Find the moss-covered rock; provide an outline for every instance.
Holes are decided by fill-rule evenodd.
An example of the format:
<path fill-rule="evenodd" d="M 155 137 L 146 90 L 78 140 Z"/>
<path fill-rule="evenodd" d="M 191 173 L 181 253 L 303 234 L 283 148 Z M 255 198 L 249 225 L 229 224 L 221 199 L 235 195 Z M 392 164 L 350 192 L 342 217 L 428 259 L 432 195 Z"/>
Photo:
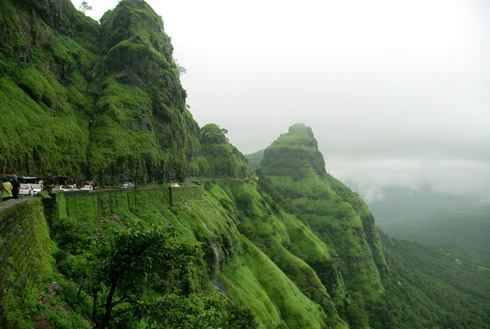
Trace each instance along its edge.
<path fill-rule="evenodd" d="M 185 105 L 186 94 L 180 83 L 178 70 L 172 56 L 173 47 L 163 28 L 163 21 L 146 2 L 138 0 L 124 0 L 102 17 L 100 25 L 76 10 L 68 0 L 14 2 L 3 0 L 0 4 L 2 14 L 0 24 L 0 102 L 4 123 L 0 129 L 0 166 L 8 171 L 39 175 L 65 175 L 83 179 L 97 179 L 100 184 L 115 184 L 121 181 L 130 180 L 142 183 L 158 181 L 183 180 L 186 175 L 196 175 L 198 171 L 197 159 L 200 153 L 199 129 Z"/>
<path fill-rule="evenodd" d="M 215 124 L 206 124 L 201 130 L 199 138 L 202 150 L 202 156 L 200 160 L 200 172 L 201 176 L 214 177 L 243 178 L 250 176 L 250 171 L 247 160 L 241 152 L 229 142 L 225 135 L 225 130 L 219 128 L 219 126 Z"/>
<path fill-rule="evenodd" d="M 377 229 L 374 225 L 373 217 L 369 210 L 362 200 L 346 186 L 325 171 L 325 165 L 322 154 L 318 151 L 317 143 L 310 128 L 300 124 L 295 124 L 290 128 L 288 133 L 282 135 L 265 150 L 260 169 L 271 179 L 283 196 L 297 208 L 301 216 L 311 228 L 334 252 L 339 258 L 343 277 L 348 291 L 361 293 L 366 300 L 376 300 L 384 291 L 379 271 L 386 271 L 387 267 Z M 344 313 L 349 317 L 349 310 Z M 363 318 L 362 314 L 355 317 Z"/>

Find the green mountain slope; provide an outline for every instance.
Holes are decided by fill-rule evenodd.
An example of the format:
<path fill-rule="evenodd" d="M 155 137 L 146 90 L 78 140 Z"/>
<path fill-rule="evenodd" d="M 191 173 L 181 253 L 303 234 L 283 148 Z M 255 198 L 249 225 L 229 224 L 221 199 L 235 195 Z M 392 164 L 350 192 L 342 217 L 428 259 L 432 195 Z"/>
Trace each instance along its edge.
<path fill-rule="evenodd" d="M 347 187 L 320 168 L 324 158 L 319 152 L 311 129 L 301 124 L 294 124 L 287 134 L 282 135 L 266 150 L 258 174 L 266 174 L 284 200 L 280 203 L 291 204 L 301 218 L 321 240 L 325 242 L 337 256 L 340 262 L 340 269 L 349 298 L 346 309 L 338 308 L 352 328 L 425 328 L 433 326 L 457 326 L 481 327 L 486 318 L 485 314 L 488 304 L 482 294 L 472 291 L 458 280 L 458 275 L 471 277 L 480 282 L 488 277 L 488 271 L 474 263 L 470 258 L 464 257 L 467 263 L 465 269 L 458 268 L 457 262 L 445 252 L 434 248 L 405 243 L 380 236 L 372 215 L 363 201 Z M 458 310 L 455 306 L 462 302 L 461 298 L 468 298 L 475 307 Z M 446 296 L 446 302 L 438 303 L 442 290 L 452 291 Z M 488 282 L 471 287 L 488 291 Z M 473 318 L 479 319 L 473 325 L 469 325 Z M 451 279 L 447 280 L 448 273 Z"/>
<path fill-rule="evenodd" d="M 260 163 L 262 160 L 264 156 L 264 151 L 266 150 L 260 150 L 254 153 L 245 155 L 249 163 L 250 168 L 253 173 L 257 168 L 261 167 L 260 166 Z"/>
<path fill-rule="evenodd" d="M 249 167 L 246 159 L 241 152 L 232 145 L 229 142 L 225 135 L 224 131 L 215 124 L 207 124 L 202 128 L 199 139 L 202 150 L 202 156 L 200 159 L 200 172 L 201 176 L 237 178 L 244 178 L 250 175 Z"/>
<path fill-rule="evenodd" d="M 290 128 L 288 133 L 282 135 L 269 147 L 265 151 L 263 160 L 260 168 L 273 182 L 277 186 L 280 193 L 298 209 L 302 217 L 319 237 L 330 246 L 334 246 L 342 265 L 345 280 L 348 288 L 365 293 L 366 298 L 375 299 L 384 291 L 380 280 L 379 271 L 388 271 L 374 220 L 366 205 L 347 187 L 333 177 L 326 173 L 323 157 L 318 150 L 316 141 L 310 128 L 298 123 Z"/>
<path fill-rule="evenodd" d="M 56 328 L 149 328 L 484 328 L 489 326 L 490 270 L 477 264 L 458 249 L 424 246 L 392 239 L 377 231 L 371 212 L 357 194 L 326 172 L 324 160 L 310 127 L 297 123 L 264 151 L 264 157 L 254 179 L 248 178 L 250 172 L 245 157 L 227 141 L 224 131 L 212 123 L 200 129 L 185 106 L 186 94 L 180 83 L 169 37 L 164 33 L 162 21 L 144 0 L 124 0 L 102 17 L 100 25 L 76 11 L 68 0 L 0 0 L 0 109 L 4 124 L 0 125 L 0 165 L 8 171 L 44 175 L 62 174 L 97 180 L 99 184 L 112 184 L 128 179 L 143 183 L 182 180 L 187 176 L 207 176 L 178 188 L 157 186 L 127 191 L 113 190 L 54 194 L 35 201 L 32 215 L 42 228 L 44 265 L 42 276 L 29 278 L 29 286 L 25 286 L 26 268 L 7 255 L 0 266 L 0 324 L 7 323 L 9 328 L 33 328 L 41 326 Z M 18 220 L 14 210 L 12 217 L 0 216 L 1 225 Z M 29 255 L 21 243 L 1 255 L 20 250 Z M 8 233 L 0 248 L 11 248 Z M 18 236 L 24 228 L 22 224 L 12 226 Z M 47 241 L 48 224 L 52 241 Z M 14 204 L 9 200 L 2 209 Z"/>
<path fill-rule="evenodd" d="M 198 174 L 197 158 L 200 152 L 199 129 L 185 105 L 186 94 L 180 83 L 177 67 L 173 59 L 170 38 L 164 33 L 162 20 L 143 0 L 121 0 L 117 7 L 103 16 L 100 25 L 76 10 L 69 0 L 15 1 L 1 0 L 0 5 L 2 15 L 0 19 L 0 105 L 2 117 L 9 118 L 0 129 L 0 166 L 8 171 L 39 175 L 65 175 L 96 180 L 101 184 L 111 184 L 130 179 L 141 183 L 174 179 L 181 180 L 188 174 Z"/>
<path fill-rule="evenodd" d="M 483 267 L 463 250 L 449 246 L 439 247 L 422 245 L 418 243 L 397 240 L 390 238 L 385 234 L 381 234 L 387 261 L 391 269 L 390 274 L 383 277 L 383 282 L 386 288 L 386 293 L 383 299 L 370 306 L 371 311 L 375 318 L 371 321 L 374 328 L 428 328 L 432 327 L 451 328 L 488 328 L 490 306 L 488 297 L 490 290 L 490 268 Z"/>
<path fill-rule="evenodd" d="M 426 244 L 434 245 L 453 244 L 463 246 L 477 255 L 486 265 L 490 264 L 490 225 L 490 207 L 480 207 L 476 208 L 468 208 L 443 211 L 436 213 L 431 216 L 407 220 L 401 222 L 385 223 L 381 226 L 383 230 L 394 237 L 401 239 L 420 242 Z"/>

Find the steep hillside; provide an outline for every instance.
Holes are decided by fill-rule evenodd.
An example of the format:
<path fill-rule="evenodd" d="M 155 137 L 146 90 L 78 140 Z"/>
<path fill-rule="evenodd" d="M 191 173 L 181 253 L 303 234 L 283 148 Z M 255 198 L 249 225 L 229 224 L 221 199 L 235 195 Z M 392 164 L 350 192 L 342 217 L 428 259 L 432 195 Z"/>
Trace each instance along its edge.
<path fill-rule="evenodd" d="M 346 322 L 340 318 L 337 309 L 344 306 L 346 294 L 336 260 L 330 255 L 328 247 L 320 240 L 298 219 L 277 207 L 267 194 L 262 191 L 254 181 L 222 180 L 217 183 L 206 182 L 204 186 L 183 189 L 202 189 L 202 193 L 191 195 L 182 194 L 184 202 L 168 204 L 168 189 L 144 190 L 104 193 L 58 195 L 53 232 L 54 237 L 60 249 L 55 255 L 58 266 L 67 277 L 78 285 L 82 285 L 86 280 L 84 274 L 90 276 L 90 254 L 95 252 L 90 245 L 90 239 L 108 234 L 116 225 L 125 230 L 141 222 L 158 227 L 174 226 L 181 240 L 201 247 L 203 256 L 194 260 L 189 274 L 177 281 L 178 275 L 164 286 L 181 295 L 220 296 L 243 310 L 251 311 L 259 328 L 348 328 Z M 96 322 L 99 317 L 90 315 L 88 303 L 81 315 Z M 114 308 L 115 313 L 132 306 L 124 303 Z M 170 290 L 158 288 L 158 292 L 168 294 Z M 145 294 L 137 298 L 147 303 Z M 139 322 L 137 316 L 127 320 Z M 168 313 L 162 312 L 162 316 L 171 317 Z M 87 303 L 79 298 L 76 303 Z M 86 294 L 93 295 L 89 289 Z"/>
<path fill-rule="evenodd" d="M 486 265 L 490 265 L 490 207 L 480 207 L 476 208 L 468 208 L 443 211 L 436 213 L 431 216 L 416 218 L 399 222 L 385 223 L 380 227 L 387 233 L 396 238 L 412 241 L 417 241 L 425 244 L 434 245 L 454 244 L 462 246 L 471 251 L 481 259 Z"/>
<path fill-rule="evenodd" d="M 216 177 L 243 178 L 250 176 L 250 170 L 246 159 L 241 152 L 232 145 L 229 142 L 225 135 L 225 130 L 221 129 L 215 124 L 207 124 L 202 128 L 199 139 L 202 150 L 202 156 L 200 159 L 200 176 Z"/>
<path fill-rule="evenodd" d="M 17 1 L 1 0 L 0 5 L 0 112 L 3 122 L 0 128 L 0 166 L 10 172 L 75 175 L 79 175 L 86 169 L 89 140 L 89 123 L 94 99 L 92 86 L 96 75 L 98 59 L 95 45 L 99 36 L 98 24 L 74 9 L 70 1 Z"/>
<path fill-rule="evenodd" d="M 0 103 L 2 117 L 6 119 L 0 128 L 0 166 L 10 172 L 40 175 L 65 175 L 96 180 L 102 184 L 111 184 L 130 179 L 137 182 L 181 180 L 188 174 L 198 174 L 197 158 L 200 152 L 199 129 L 185 105 L 186 94 L 180 83 L 178 70 L 172 56 L 173 49 L 168 36 L 164 33 L 161 18 L 142 0 L 124 0 L 119 2 L 116 8 L 103 16 L 100 25 L 76 10 L 69 0 L 14 1 L 2 0 L 0 6 Z"/>
<path fill-rule="evenodd" d="M 381 273 L 382 292 L 371 290 L 376 295 L 368 296 L 371 286 L 365 285 L 359 289 L 342 279 L 348 275 L 344 263 L 357 260 L 338 261 L 343 257 L 340 241 L 328 246 L 298 216 L 285 209 L 295 210 L 275 190 L 275 185 L 265 176 L 258 181 L 231 179 L 206 181 L 203 186 L 143 189 L 128 191 L 76 192 L 55 195 L 56 202 L 47 220 L 51 225 L 53 262 L 37 284 L 18 296 L 14 291 L 23 291 L 22 280 L 24 267 L 17 267 L 7 281 L 0 280 L 0 298 L 5 308 L 2 317 L 10 328 L 32 328 L 41 324 L 56 328 L 105 328 L 107 323 L 116 328 L 145 328 L 150 321 L 155 328 L 205 328 L 209 327 L 244 328 L 484 328 L 489 319 L 490 269 L 476 266 L 456 249 L 443 249 L 394 240 L 381 233 L 384 254 L 391 271 Z M 45 212 L 38 211 L 36 221 L 42 220 Z M 16 264 L 18 259 L 10 259 L 8 263 Z M 111 312 L 107 313 L 107 305 L 111 305 Z"/>
<path fill-rule="evenodd" d="M 465 257 L 465 269 L 459 268 L 451 251 L 400 242 L 386 237 L 381 238 L 371 213 L 363 201 L 345 185 L 326 173 L 322 156 L 317 148 L 317 143 L 310 128 L 300 124 L 295 124 L 266 149 L 260 168 L 256 171 L 261 181 L 270 179 L 273 192 L 278 193 L 274 199 L 284 207 L 290 207 L 330 249 L 330 253 L 339 258 L 341 274 L 344 280 L 348 298 L 347 307 L 338 309 L 352 328 L 410 328 L 447 327 L 482 327 L 486 320 L 485 311 L 489 306 L 483 295 L 476 291 L 480 288 L 488 292 L 489 271 L 475 264 L 472 259 Z M 466 288 L 467 282 L 458 280 L 458 276 L 472 278 L 483 284 Z M 449 292 L 444 302 L 438 302 L 444 289 Z M 468 307 L 458 308 L 465 299 L 469 302 Z M 473 324 L 471 319 L 478 319 Z"/>
<path fill-rule="evenodd" d="M 257 168 L 261 167 L 260 166 L 260 162 L 262 161 L 264 155 L 264 151 L 266 150 L 260 150 L 254 153 L 245 155 L 249 163 L 250 168 L 253 173 Z"/>
<path fill-rule="evenodd" d="M 326 243 L 334 248 L 338 254 L 347 288 L 351 290 L 363 293 L 365 298 L 375 300 L 384 292 L 380 277 L 380 272 L 388 270 L 373 217 L 364 202 L 347 187 L 333 177 L 326 173 L 323 157 L 318 150 L 316 141 L 310 128 L 298 123 L 290 127 L 289 132 L 280 136 L 274 143 L 265 150 L 260 170 L 271 179 L 278 188 L 279 192 L 299 210 L 301 216 L 316 234 Z"/>

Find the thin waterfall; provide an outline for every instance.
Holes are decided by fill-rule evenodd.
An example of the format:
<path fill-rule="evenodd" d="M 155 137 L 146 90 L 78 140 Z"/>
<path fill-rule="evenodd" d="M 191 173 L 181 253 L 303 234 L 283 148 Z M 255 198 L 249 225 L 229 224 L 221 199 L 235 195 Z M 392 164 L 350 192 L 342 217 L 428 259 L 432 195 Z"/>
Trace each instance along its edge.
<path fill-rule="evenodd" d="M 221 258 L 221 254 L 218 247 L 217 246 L 215 237 L 213 233 L 207 226 L 200 216 L 196 214 L 200 220 L 203 226 L 208 232 L 210 234 L 212 247 L 213 247 L 215 256 L 215 260 L 213 268 L 214 275 L 213 279 L 213 283 L 212 286 L 217 290 L 225 294 L 225 290 L 222 286 L 222 285 L 219 281 L 220 266 Z M 185 206 L 189 209 L 192 210 L 190 206 L 187 202 L 183 201 Z"/>

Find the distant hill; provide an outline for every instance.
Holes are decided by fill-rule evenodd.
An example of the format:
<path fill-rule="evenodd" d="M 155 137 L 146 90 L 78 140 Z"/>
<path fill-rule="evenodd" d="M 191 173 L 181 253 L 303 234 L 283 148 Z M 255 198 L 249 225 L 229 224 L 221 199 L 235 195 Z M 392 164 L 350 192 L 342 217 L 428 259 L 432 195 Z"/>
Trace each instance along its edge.
<path fill-rule="evenodd" d="M 460 245 L 475 253 L 481 261 L 488 265 L 490 261 L 490 206 L 485 207 L 469 208 L 452 210 L 437 212 L 430 216 L 396 222 L 381 222 L 377 225 L 393 237 L 432 245 L 451 244 Z"/>
<path fill-rule="evenodd" d="M 372 202 L 366 200 L 370 209 L 374 214 L 377 223 L 407 220 L 413 218 L 431 215 L 436 212 L 451 209 L 475 207 L 483 206 L 478 197 L 467 195 L 453 195 L 436 193 L 429 185 L 422 185 L 416 190 L 398 186 L 396 187 L 386 187 L 381 190 L 385 196 L 383 200 Z"/>
<path fill-rule="evenodd" d="M 260 150 L 256 152 L 251 154 L 245 155 L 249 163 L 250 169 L 253 172 L 258 168 L 260 167 L 260 163 L 262 160 L 264 156 L 264 151 L 266 150 Z"/>

